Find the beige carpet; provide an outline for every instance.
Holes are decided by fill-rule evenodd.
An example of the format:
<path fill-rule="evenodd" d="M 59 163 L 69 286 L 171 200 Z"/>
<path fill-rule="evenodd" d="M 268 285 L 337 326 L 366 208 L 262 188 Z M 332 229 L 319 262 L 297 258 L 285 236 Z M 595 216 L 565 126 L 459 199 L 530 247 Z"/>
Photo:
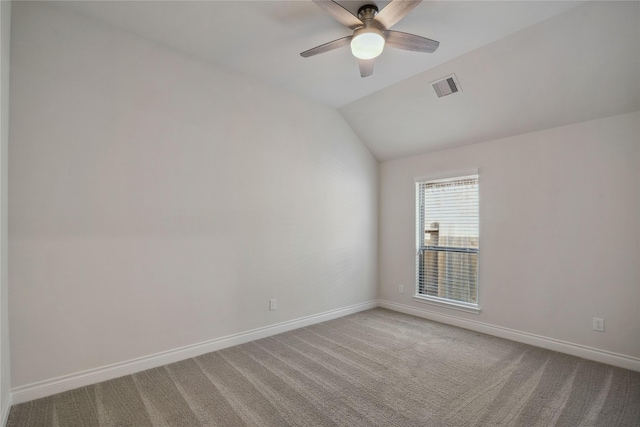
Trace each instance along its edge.
<path fill-rule="evenodd" d="M 11 410 L 8 426 L 351 426 L 640 426 L 640 373 L 629 371 L 381 309 L 374 309 L 169 365 L 15 406 Z"/>

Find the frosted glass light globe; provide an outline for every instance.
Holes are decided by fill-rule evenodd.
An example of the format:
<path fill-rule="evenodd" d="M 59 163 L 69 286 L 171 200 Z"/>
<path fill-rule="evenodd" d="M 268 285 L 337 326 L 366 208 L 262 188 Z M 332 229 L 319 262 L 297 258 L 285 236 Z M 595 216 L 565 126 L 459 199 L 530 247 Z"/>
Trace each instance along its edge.
<path fill-rule="evenodd" d="M 360 59 L 371 59 L 379 56 L 382 52 L 385 44 L 385 40 L 382 34 L 379 30 L 372 28 L 364 28 L 356 31 L 351 41 L 351 49 L 354 56 Z"/>

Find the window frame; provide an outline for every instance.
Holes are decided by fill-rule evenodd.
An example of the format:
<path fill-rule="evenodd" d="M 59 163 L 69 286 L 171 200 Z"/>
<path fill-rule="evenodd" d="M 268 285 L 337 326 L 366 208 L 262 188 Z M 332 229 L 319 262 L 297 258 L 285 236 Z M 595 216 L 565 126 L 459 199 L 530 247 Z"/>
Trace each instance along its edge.
<path fill-rule="evenodd" d="M 468 169 L 449 173 L 418 177 L 414 178 L 416 205 L 416 250 L 415 254 L 416 258 L 416 280 L 413 299 L 418 302 L 424 303 L 470 313 L 479 314 L 481 310 L 480 305 L 479 267 L 480 237 L 480 174 L 478 169 Z M 423 249 L 424 219 L 421 212 L 420 197 L 420 184 L 431 181 L 461 178 L 476 175 L 478 182 L 478 250 L 473 252 L 478 254 L 478 259 L 476 279 L 476 303 L 470 303 L 462 301 L 458 301 L 419 293 L 420 279 L 420 256 Z"/>

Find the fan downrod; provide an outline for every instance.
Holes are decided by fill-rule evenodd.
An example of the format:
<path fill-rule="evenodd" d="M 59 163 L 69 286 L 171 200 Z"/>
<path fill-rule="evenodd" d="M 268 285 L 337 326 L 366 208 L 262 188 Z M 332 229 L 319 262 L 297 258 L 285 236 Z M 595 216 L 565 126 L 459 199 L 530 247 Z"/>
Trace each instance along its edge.
<path fill-rule="evenodd" d="M 358 10 L 357 16 L 361 21 L 365 22 L 365 20 L 372 20 L 378 12 L 379 11 L 377 6 L 372 4 L 368 4 L 361 6 Z"/>

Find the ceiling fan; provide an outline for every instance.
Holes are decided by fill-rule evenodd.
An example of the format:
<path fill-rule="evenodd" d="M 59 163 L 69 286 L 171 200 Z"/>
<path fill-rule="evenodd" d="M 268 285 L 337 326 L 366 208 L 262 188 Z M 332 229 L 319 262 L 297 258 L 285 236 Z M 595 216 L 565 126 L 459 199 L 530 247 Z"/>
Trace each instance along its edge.
<path fill-rule="evenodd" d="M 357 17 L 335 1 L 327 0 L 312 0 L 342 24 L 353 30 L 353 34 L 318 46 L 303 52 L 299 55 L 305 58 L 330 51 L 350 44 L 353 55 L 358 59 L 361 77 L 372 76 L 375 58 L 381 54 L 385 45 L 406 50 L 431 53 L 438 48 L 439 42 L 421 36 L 395 31 L 389 29 L 404 17 L 423 0 L 393 0 L 379 12 L 375 4 L 366 4 L 358 9 Z"/>

